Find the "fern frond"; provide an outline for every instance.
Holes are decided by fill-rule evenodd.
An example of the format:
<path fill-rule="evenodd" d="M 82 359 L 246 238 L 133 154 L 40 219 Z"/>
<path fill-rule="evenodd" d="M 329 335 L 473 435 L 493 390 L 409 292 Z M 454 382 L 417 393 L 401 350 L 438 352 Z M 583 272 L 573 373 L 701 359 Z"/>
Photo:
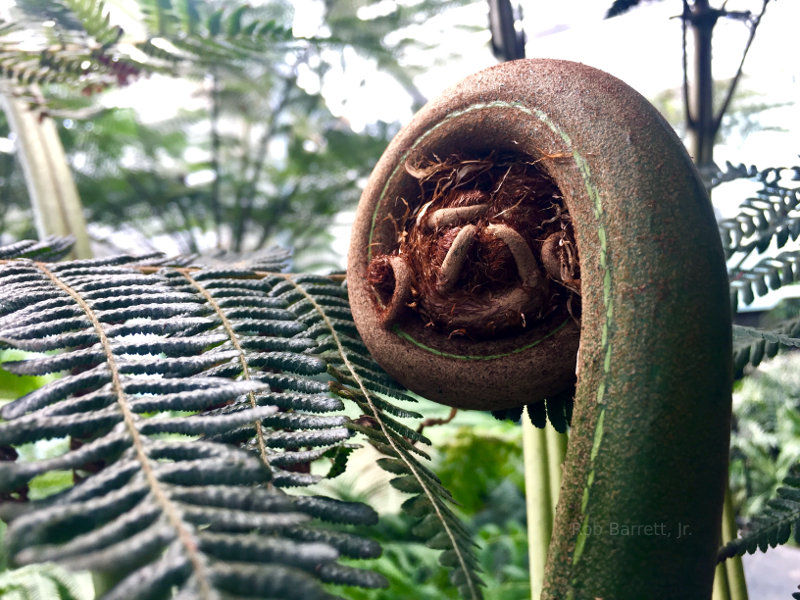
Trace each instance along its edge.
<path fill-rule="evenodd" d="M 758 366 L 764 358 L 771 358 L 776 356 L 781 346 L 790 347 L 800 347 L 800 317 L 784 321 L 770 330 L 734 325 L 733 329 L 734 347 L 734 371 L 739 374 L 747 364 Z"/>
<path fill-rule="evenodd" d="M 123 32 L 122 28 L 111 24 L 109 15 L 102 0 L 62 0 L 65 7 L 71 11 L 82 25 L 86 33 L 103 46 L 107 46 L 117 41 L 121 36 Z"/>
<path fill-rule="evenodd" d="M 85 47 L 81 45 L 71 45 L 66 47 L 44 48 L 32 51 L 21 49 L 0 39 L 0 76 L 13 81 L 22 86 L 38 84 L 60 83 L 77 87 L 83 93 L 90 94 L 112 85 L 126 85 L 143 71 L 154 72 L 161 70 L 154 65 L 141 63 L 128 56 L 117 54 L 109 56 L 101 47 Z"/>
<path fill-rule="evenodd" d="M 464 598 L 478 599 L 483 597 L 477 557 L 471 536 L 451 509 L 453 499 L 433 472 L 420 461 L 416 442 L 429 443 L 424 437 L 390 416 L 387 398 L 382 398 L 377 390 L 389 388 L 401 393 L 396 384 L 388 380 L 377 365 L 369 363 L 365 355 L 352 349 L 361 347 L 346 302 L 346 288 L 332 285 L 330 279 L 311 276 L 293 277 L 273 290 L 277 295 L 294 300 L 290 307 L 309 327 L 305 335 L 317 335 L 327 340 L 323 356 L 340 385 L 332 387 L 341 397 L 355 402 L 363 414 L 362 418 L 350 424 L 350 428 L 364 434 L 373 446 L 385 456 L 377 464 L 394 476 L 390 483 L 399 490 L 412 495 L 402 508 L 421 521 L 413 531 L 431 547 L 441 550 L 440 562 L 451 570 L 451 580 Z M 414 401 L 412 397 L 406 395 L 405 400 Z"/>
<path fill-rule="evenodd" d="M 40 352 L 24 360 L 4 363 L 2 367 L 13 374 L 59 372 L 61 377 L 0 409 L 0 445 L 11 446 L 57 437 L 71 438 L 70 450 L 52 459 L 0 463 L 0 491 L 7 499 L 25 500 L 29 482 L 52 471 L 73 471 L 77 484 L 42 501 L 3 503 L 0 513 L 9 523 L 7 542 L 13 561 L 22 564 L 47 561 L 113 574 L 118 581 L 106 598 L 166 598 L 173 587 L 181 596 L 204 599 L 230 594 L 242 597 L 327 598 L 322 582 L 378 587 L 386 582 L 373 572 L 334 564 L 345 547 L 361 544 L 360 555 L 377 556 L 377 544 L 351 535 L 345 542 L 313 522 L 373 523 L 377 514 L 367 506 L 285 495 L 278 487 L 312 484 L 318 477 L 286 470 L 307 464 L 351 437 L 344 416 L 321 414 L 341 409 L 341 400 L 323 398 L 326 363 L 312 353 L 316 343 L 304 334 L 306 326 L 270 294 L 273 281 L 236 279 L 243 274 L 236 269 L 153 269 L 127 257 L 56 264 L 13 259 L 0 266 L 0 344 Z M 0 249 L 7 256 L 38 250 L 32 246 Z M 160 262 L 151 256 L 144 263 Z"/>
<path fill-rule="evenodd" d="M 245 5 L 235 9 L 224 8 L 202 16 L 193 2 L 144 2 L 143 11 L 151 32 L 147 39 L 123 40 L 125 33 L 122 27 L 112 22 L 103 0 L 57 0 L 48 3 L 19 3 L 19 9 L 28 14 L 28 29 L 37 29 L 37 35 L 31 36 L 38 44 L 33 48 L 20 44 L 14 28 L 0 30 L 0 75 L 22 86 L 33 84 L 60 83 L 72 86 L 89 95 L 111 86 L 124 86 L 143 73 L 166 73 L 177 74 L 182 67 L 233 66 L 245 60 L 261 61 L 264 53 L 280 45 L 285 47 L 295 41 L 291 28 L 270 19 L 266 20 L 251 16 L 251 10 Z M 52 19 L 58 24 L 54 29 L 42 27 L 40 23 Z M 138 60 L 139 53 L 146 55 L 147 60 Z M 140 53 L 129 52 L 130 44 Z"/>
<path fill-rule="evenodd" d="M 320 583 L 369 586 L 386 585 L 381 575 L 335 562 L 337 557 L 374 558 L 381 550 L 375 543 L 337 528 L 314 526 L 314 520 L 356 525 L 375 521 L 376 513 L 364 505 L 286 495 L 278 489 L 308 485 L 321 479 L 307 467 L 322 456 L 334 460 L 329 477 L 343 470 L 354 434 L 360 433 L 386 457 L 379 464 L 394 477 L 391 485 L 412 495 L 405 507 L 421 521 L 415 530 L 437 550 L 464 598 L 482 598 L 472 538 L 452 510 L 453 498 L 422 460 L 429 458 L 419 446 L 429 442 L 402 420 L 420 415 L 396 404 L 396 400 L 415 401 L 371 359 L 352 322 L 345 288 L 329 277 L 258 272 L 245 263 L 188 268 L 167 266 L 161 257 L 117 258 L 56 264 L 19 260 L 5 261 L 0 268 L 0 344 L 35 352 L 25 360 L 4 363 L 7 371 L 18 373 L 58 372 L 62 376 L 0 409 L 0 443 L 12 446 L 53 437 L 70 437 L 70 451 L 51 459 L 0 464 L 0 493 L 24 501 L 29 481 L 55 471 L 72 472 L 81 480 L 72 487 L 44 500 L 3 505 L 0 515 L 8 519 L 12 555 L 17 562 L 54 560 L 75 568 L 114 569 L 121 581 L 108 593 L 111 598 L 157 597 L 174 587 L 184 596 L 275 594 L 284 578 L 295 593 L 279 597 L 316 597 Z M 345 402 L 353 402 L 363 415 L 354 422 L 344 417 Z M 241 537 L 254 531 L 270 533 L 270 543 Z M 281 263 L 277 255 L 258 258 L 260 265 Z"/>
<path fill-rule="evenodd" d="M 283 25 L 272 19 L 261 19 L 252 15 L 253 9 L 245 4 L 235 8 L 223 7 L 208 13 L 201 12 L 197 3 L 148 1 L 141 3 L 146 24 L 155 36 L 167 39 L 176 52 L 171 52 L 162 45 L 154 46 L 149 43 L 140 45 L 139 49 L 155 58 L 177 61 L 189 58 L 197 64 L 232 64 L 238 61 L 257 57 L 277 45 L 285 46 L 295 41 L 291 27 Z"/>
<path fill-rule="evenodd" d="M 25 258 L 46 261 L 56 261 L 64 257 L 69 251 L 74 241 L 70 238 L 50 237 L 40 241 L 34 240 L 24 240 L 11 244 L 0 246 L 0 260 L 6 260 L 14 258 Z"/>
<path fill-rule="evenodd" d="M 800 281 L 800 250 L 782 252 L 776 256 L 763 258 L 755 266 L 748 268 L 735 268 L 730 271 L 730 279 L 731 301 L 734 311 L 738 306 L 752 304 L 756 297 L 764 296 L 773 291 Z"/>
<path fill-rule="evenodd" d="M 727 162 L 725 171 L 720 171 L 712 177 L 711 186 L 714 187 L 726 182 L 742 179 L 750 180 L 762 186 L 754 196 L 741 203 L 738 216 L 720 221 L 719 226 L 727 258 L 737 254 L 747 256 L 756 251 L 762 254 L 774 240 L 778 248 L 782 248 L 790 240 L 797 240 L 800 235 L 800 215 L 797 211 L 800 200 L 800 189 L 795 182 L 800 180 L 800 167 L 784 168 L 772 168 L 760 170 L 753 166 L 747 167 L 740 165 L 736 167 Z"/>
<path fill-rule="evenodd" d="M 18 3 L 17 8 L 26 17 L 28 30 L 37 29 L 36 35 L 30 35 L 27 45 L 21 46 L 13 36 L 0 37 L 0 73 L 22 85 L 57 82 L 79 87 L 84 93 L 92 93 L 110 85 L 124 85 L 141 72 L 154 72 L 161 69 L 152 61 L 140 62 L 118 45 L 125 32 L 119 25 L 112 23 L 103 0 L 56 0 L 48 3 L 36 2 Z M 48 20 L 55 21 L 56 27 L 42 27 L 41 23 Z M 35 40 L 36 46 L 30 49 L 30 40 Z"/>
<path fill-rule="evenodd" d="M 793 533 L 796 541 L 800 543 L 800 462 L 792 467 L 773 498 L 769 500 L 761 513 L 752 518 L 750 522 L 739 537 L 725 545 L 718 553 L 718 561 L 734 556 L 742 556 L 745 552 L 752 554 L 759 548 L 763 553 L 769 548 L 786 543 Z"/>

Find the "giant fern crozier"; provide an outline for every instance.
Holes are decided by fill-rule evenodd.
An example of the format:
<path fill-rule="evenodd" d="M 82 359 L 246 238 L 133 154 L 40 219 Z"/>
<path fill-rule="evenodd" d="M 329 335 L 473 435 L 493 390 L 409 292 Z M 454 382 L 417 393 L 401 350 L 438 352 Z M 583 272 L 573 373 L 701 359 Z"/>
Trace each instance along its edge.
<path fill-rule="evenodd" d="M 344 287 L 330 278 L 278 274 L 276 264 L 243 265 L 208 268 L 169 266 L 159 257 L 118 258 L 60 263 L 18 258 L 0 264 L 0 344 L 31 352 L 27 360 L 3 363 L 3 369 L 19 374 L 61 373 L 58 378 L 0 410 L 0 444 L 12 458 L 21 444 L 68 436 L 71 447 L 62 456 L 30 462 L 10 461 L 0 464 L 0 492 L 5 500 L 0 511 L 9 524 L 7 542 L 13 560 L 20 564 L 51 561 L 104 573 L 113 584 L 105 598 L 326 598 L 325 583 L 372 587 L 386 584 L 379 574 L 339 563 L 339 557 L 368 558 L 379 555 L 379 545 L 347 531 L 349 526 L 373 523 L 377 514 L 367 506 L 316 496 L 287 494 L 283 489 L 317 482 L 308 465 L 334 450 L 348 447 L 357 432 L 387 456 L 380 464 L 395 477 L 396 487 L 414 494 L 405 507 L 422 518 L 419 533 L 440 549 L 465 597 L 481 597 L 470 537 L 449 508 L 450 496 L 419 458 L 425 454 L 414 445 L 422 438 L 394 417 L 415 416 L 393 403 L 408 396 L 369 359 L 352 326 Z M 56 471 L 72 471 L 76 484 L 44 500 L 27 501 L 27 485 L 34 477 Z M 343 401 L 356 403 L 364 415 L 355 422 L 345 417 Z M 6 248 L 5 257 L 48 250 L 40 246 Z"/>

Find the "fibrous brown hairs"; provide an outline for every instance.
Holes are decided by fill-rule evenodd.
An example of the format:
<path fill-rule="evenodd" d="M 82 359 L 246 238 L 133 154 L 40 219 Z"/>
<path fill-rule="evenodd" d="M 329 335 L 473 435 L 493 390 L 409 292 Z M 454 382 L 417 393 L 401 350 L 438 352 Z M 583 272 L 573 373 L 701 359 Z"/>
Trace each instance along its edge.
<path fill-rule="evenodd" d="M 577 319 L 580 314 L 580 266 L 571 220 L 558 188 L 532 157 L 510 154 L 490 154 L 478 157 L 450 156 L 444 159 L 432 158 L 404 166 L 407 172 L 419 182 L 419 198 L 401 199 L 411 208 L 397 224 L 397 248 L 391 255 L 379 254 L 368 264 L 367 277 L 383 307 L 384 326 L 389 326 L 405 311 L 413 311 L 428 325 L 451 336 L 461 335 L 476 339 L 484 339 L 516 333 L 558 311 L 567 311 Z"/>

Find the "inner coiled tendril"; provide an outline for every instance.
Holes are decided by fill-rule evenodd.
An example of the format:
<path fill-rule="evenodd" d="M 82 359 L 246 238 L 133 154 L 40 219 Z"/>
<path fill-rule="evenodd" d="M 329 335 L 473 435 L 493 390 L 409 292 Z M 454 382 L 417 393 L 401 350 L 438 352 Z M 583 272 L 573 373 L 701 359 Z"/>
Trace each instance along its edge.
<path fill-rule="evenodd" d="M 397 242 L 393 252 L 375 255 L 368 267 L 367 277 L 382 308 L 383 325 L 388 327 L 408 313 L 415 313 L 425 324 L 450 335 L 464 335 L 478 340 L 519 332 L 559 311 L 567 310 L 575 317 L 579 317 L 580 267 L 570 216 L 556 185 L 536 164 L 542 160 L 516 154 L 491 155 L 480 157 L 451 156 L 443 160 L 433 158 L 405 165 L 406 170 L 419 184 L 418 198 L 398 199 L 411 207 L 397 224 Z"/>

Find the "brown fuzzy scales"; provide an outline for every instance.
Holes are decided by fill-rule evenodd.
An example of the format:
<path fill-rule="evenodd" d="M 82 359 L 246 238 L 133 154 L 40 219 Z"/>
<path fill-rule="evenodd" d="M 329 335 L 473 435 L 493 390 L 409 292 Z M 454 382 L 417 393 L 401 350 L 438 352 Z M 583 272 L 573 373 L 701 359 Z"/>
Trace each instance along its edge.
<path fill-rule="evenodd" d="M 450 335 L 465 335 L 479 340 L 517 332 L 570 302 L 569 312 L 575 314 L 573 294 L 579 293 L 579 265 L 570 218 L 557 187 L 526 155 L 491 155 L 483 157 L 451 157 L 414 166 L 406 164 L 406 170 L 419 181 L 420 192 L 400 228 L 396 255 L 408 262 L 412 279 L 409 286 L 411 297 L 404 299 L 405 305 L 418 313 L 424 322 Z M 384 306 L 389 302 L 395 283 L 387 255 L 379 255 L 369 264 L 368 277 Z M 534 261 L 520 260 L 498 232 L 510 229 L 520 236 L 512 236 L 527 256 L 533 255 Z M 550 285 L 552 279 L 562 285 Z M 542 248 L 549 238 L 549 246 Z"/>
<path fill-rule="evenodd" d="M 395 290 L 396 284 L 395 275 L 390 263 L 389 256 L 385 255 L 380 255 L 369 263 L 367 273 L 367 280 L 377 292 L 383 304 L 388 304 Z"/>

